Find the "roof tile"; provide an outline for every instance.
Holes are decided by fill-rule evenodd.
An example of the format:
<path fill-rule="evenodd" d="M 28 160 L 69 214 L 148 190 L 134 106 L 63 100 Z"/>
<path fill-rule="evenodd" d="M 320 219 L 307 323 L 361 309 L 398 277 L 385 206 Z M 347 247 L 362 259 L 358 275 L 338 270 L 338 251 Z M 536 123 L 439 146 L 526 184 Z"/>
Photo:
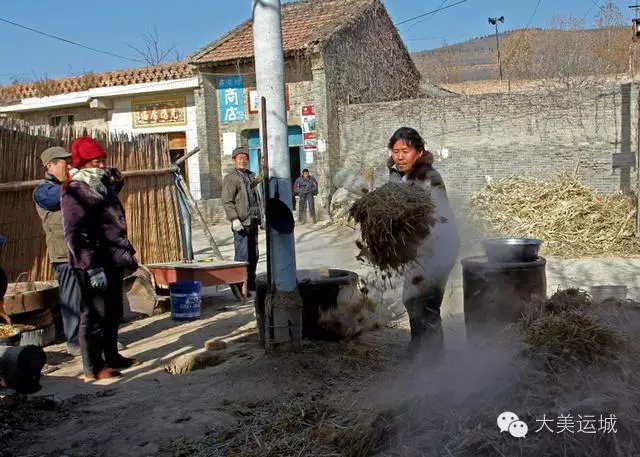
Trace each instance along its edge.
<path fill-rule="evenodd" d="M 0 100 L 6 101 L 13 100 L 19 100 L 25 98 L 55 95 L 86 90 L 90 88 L 101 87 L 107 87 L 133 84 L 143 82 L 155 82 L 192 77 L 194 73 L 186 60 L 181 62 L 107 72 L 74 77 L 21 84 L 17 84 L 6 86 L 0 86 Z"/>
<path fill-rule="evenodd" d="M 284 52 L 288 53 L 303 50 L 330 37 L 334 31 L 376 0 L 304 0 L 282 4 L 282 31 Z M 207 46 L 193 56 L 190 63 L 199 64 L 220 63 L 235 60 L 240 60 L 252 58 L 254 53 L 252 22 L 248 20 L 229 33 L 226 37 Z"/>

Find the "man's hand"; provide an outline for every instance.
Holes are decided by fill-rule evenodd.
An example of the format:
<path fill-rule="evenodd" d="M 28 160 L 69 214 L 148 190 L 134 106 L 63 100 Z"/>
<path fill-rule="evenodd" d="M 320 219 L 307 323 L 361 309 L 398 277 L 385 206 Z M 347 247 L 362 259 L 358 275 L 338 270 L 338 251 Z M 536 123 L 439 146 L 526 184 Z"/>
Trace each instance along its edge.
<path fill-rule="evenodd" d="M 95 268 L 97 269 L 88 270 L 87 272 L 89 276 L 90 283 L 92 287 L 98 290 L 104 291 L 107 287 L 107 279 L 103 268 Z"/>
<path fill-rule="evenodd" d="M 239 219 L 234 219 L 232 222 L 232 230 L 238 232 L 244 229 L 244 227 Z"/>

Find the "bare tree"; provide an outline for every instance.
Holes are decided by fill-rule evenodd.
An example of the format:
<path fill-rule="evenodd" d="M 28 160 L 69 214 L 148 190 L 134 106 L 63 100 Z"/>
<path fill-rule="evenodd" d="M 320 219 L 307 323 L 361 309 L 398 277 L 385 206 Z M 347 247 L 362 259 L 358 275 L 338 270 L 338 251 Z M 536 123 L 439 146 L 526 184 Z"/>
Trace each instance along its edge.
<path fill-rule="evenodd" d="M 167 48 L 162 45 L 156 26 L 153 30 L 142 35 L 142 45 L 136 46 L 129 44 L 128 45 L 135 53 L 138 58 L 149 65 L 156 65 L 169 62 L 173 60 L 178 61 L 182 59 L 182 53 L 173 45 Z"/>
<path fill-rule="evenodd" d="M 613 1 L 610 0 L 600 7 L 596 16 L 596 23 L 598 30 L 594 32 L 594 42 L 593 51 L 599 60 L 602 71 L 606 73 L 621 73 L 625 71 L 628 62 L 629 50 L 628 28 L 625 26 L 626 22 L 623 13 Z"/>
<path fill-rule="evenodd" d="M 531 72 L 531 66 L 534 58 L 538 38 L 541 32 L 533 29 L 525 29 L 512 32 L 504 38 L 501 44 L 502 52 L 502 63 L 505 74 L 510 78 L 519 78 L 524 79 L 532 77 Z M 494 52 L 494 60 L 497 64 L 497 53 Z"/>

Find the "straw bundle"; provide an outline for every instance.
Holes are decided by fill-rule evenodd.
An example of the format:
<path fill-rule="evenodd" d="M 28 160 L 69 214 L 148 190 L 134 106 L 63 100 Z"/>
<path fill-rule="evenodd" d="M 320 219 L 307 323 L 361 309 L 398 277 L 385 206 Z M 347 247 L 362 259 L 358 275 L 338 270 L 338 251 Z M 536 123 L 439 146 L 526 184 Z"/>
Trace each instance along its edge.
<path fill-rule="evenodd" d="M 632 197 L 620 194 L 602 195 L 585 186 L 573 175 L 561 174 L 548 181 L 526 176 L 516 176 L 494 181 L 471 199 L 473 221 L 494 236 L 519 237 L 534 237 L 544 239 L 540 254 L 564 257 L 614 256 L 634 256 L 640 254 L 640 238 L 635 238 L 635 202 Z"/>
<path fill-rule="evenodd" d="M 86 134 L 91 134 L 104 144 L 109 154 L 109 163 L 123 171 L 168 168 L 170 161 L 167 138 L 163 135 L 141 135 L 133 137 L 96 131 L 92 132 L 68 127 L 56 128 L 35 127 L 23 122 L 10 119 L 0 119 L 0 183 L 5 185 L 0 191 L 0 233 L 6 237 L 6 243 L 0 250 L 0 262 L 10 281 L 15 281 L 21 272 L 27 272 L 29 280 L 48 280 L 53 278 L 53 273 L 48 261 L 44 234 L 32 197 L 34 187 L 45 174 L 39 156 L 44 149 L 56 145 L 69 146 L 76 137 Z M 138 253 L 137 257 L 143 263 L 173 261 L 181 258 L 180 235 L 176 203 L 171 176 L 165 173 L 156 175 L 134 176 L 126 179 L 124 188 L 120 196 L 125 208 L 130 238 Z"/>
<path fill-rule="evenodd" d="M 430 232 L 430 224 L 433 220 L 434 204 L 427 192 L 417 185 L 401 183 L 388 183 L 373 191 L 368 193 L 353 204 L 348 215 L 360 225 L 361 236 L 356 244 L 360 251 L 358 257 L 361 261 L 366 259 L 381 271 L 394 272 L 400 273 L 404 266 L 415 259 L 419 242 L 428 236 Z"/>

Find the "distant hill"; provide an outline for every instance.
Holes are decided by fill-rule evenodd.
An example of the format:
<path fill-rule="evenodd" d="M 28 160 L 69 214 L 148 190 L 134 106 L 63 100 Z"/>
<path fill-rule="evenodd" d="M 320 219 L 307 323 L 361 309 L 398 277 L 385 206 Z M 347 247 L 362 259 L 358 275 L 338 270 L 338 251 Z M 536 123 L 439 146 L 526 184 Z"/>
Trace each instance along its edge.
<path fill-rule="evenodd" d="M 561 30 L 534 28 L 513 30 L 500 33 L 499 39 L 505 77 L 512 71 L 511 77 L 537 78 L 544 72 L 552 73 L 571 65 L 569 54 L 580 54 L 582 68 L 571 68 L 572 72 L 599 71 L 603 72 L 618 71 L 627 65 L 630 36 L 629 28 L 624 26 L 612 26 L 607 28 L 595 29 Z M 499 71 L 496 57 L 496 36 L 490 35 L 480 37 L 430 50 L 412 53 L 413 60 L 426 81 L 434 83 L 452 83 L 492 79 L 497 78 Z M 507 62 L 508 50 L 515 50 L 518 55 Z M 533 68 L 533 61 L 543 62 L 544 68 Z"/>
<path fill-rule="evenodd" d="M 496 52 L 496 40 L 495 34 L 471 39 L 463 42 L 449 45 L 439 48 L 412 53 L 412 57 L 418 69 L 425 79 L 435 82 L 445 82 L 447 70 L 443 68 L 447 64 L 456 68 L 456 81 L 447 81 L 454 82 L 491 79 L 497 76 L 498 69 L 494 61 L 494 52 Z M 501 42 L 515 31 L 508 31 L 500 34 L 499 38 Z"/>

